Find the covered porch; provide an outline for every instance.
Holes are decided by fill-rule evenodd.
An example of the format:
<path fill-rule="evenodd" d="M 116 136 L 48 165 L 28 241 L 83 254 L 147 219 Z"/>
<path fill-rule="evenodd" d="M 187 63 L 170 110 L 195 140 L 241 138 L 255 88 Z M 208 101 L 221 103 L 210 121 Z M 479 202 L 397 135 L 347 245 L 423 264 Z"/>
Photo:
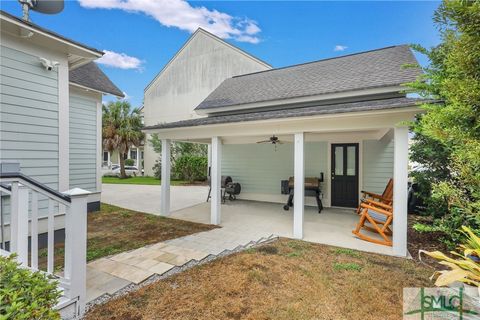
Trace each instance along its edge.
<path fill-rule="evenodd" d="M 296 114 L 290 117 L 278 116 L 273 110 L 272 119 L 264 120 L 248 119 L 239 121 L 237 115 L 218 116 L 184 121 L 147 128 L 147 133 L 157 133 L 162 140 L 162 177 L 161 200 L 161 214 L 170 216 L 170 144 L 173 140 L 209 144 L 212 197 L 210 202 L 172 213 L 174 217 L 193 221 L 208 222 L 241 231 L 253 228 L 268 229 L 273 234 L 309 241 L 404 257 L 408 256 L 407 247 L 408 130 L 404 122 L 412 119 L 418 110 L 409 99 L 390 99 L 387 101 L 363 102 L 362 111 L 325 114 L 324 106 L 312 108 L 315 112 L 300 116 Z M 389 178 L 394 178 L 393 195 L 393 246 L 378 245 L 358 239 L 351 233 L 359 219 L 352 209 L 360 203 L 361 189 L 381 193 Z M 232 201 L 222 205 L 221 188 L 221 175 L 231 175 L 234 181 L 242 183 L 241 199 L 251 201 Z M 325 176 L 321 184 L 322 201 L 325 208 L 319 215 L 312 198 L 305 197 L 304 182 L 306 177 L 317 176 Z M 295 197 L 291 211 L 283 211 L 281 203 L 285 203 L 287 196 L 280 194 L 280 181 L 294 176 Z M 273 135 L 285 143 L 279 146 L 261 145 L 257 141 L 264 140 Z M 348 154 L 352 145 L 353 164 L 348 158 L 337 154 L 336 146 L 344 146 L 340 154 Z M 337 188 L 335 183 L 342 175 L 347 178 L 351 174 L 355 179 L 346 179 L 342 189 Z M 339 192 L 350 193 L 350 201 L 343 203 Z M 373 103 L 379 110 L 368 110 Z M 392 107 L 390 100 L 402 107 Z M 389 162 L 389 167 L 383 167 L 385 161 Z M 343 158 L 339 163 L 335 157 Z M 337 172 L 336 167 L 344 169 Z M 263 188 L 254 188 L 260 184 Z"/>
<path fill-rule="evenodd" d="M 267 236 L 274 235 L 282 237 L 293 238 L 292 219 L 292 211 L 284 211 L 281 204 L 275 203 L 244 200 L 239 200 L 232 202 L 228 201 L 222 205 L 222 217 L 221 226 L 229 232 L 244 235 L 250 234 Z M 304 212 L 304 233 L 303 240 L 311 242 L 388 255 L 393 255 L 392 248 L 363 241 L 353 236 L 351 232 L 355 227 L 358 221 L 358 216 L 352 209 L 334 208 L 325 208 L 320 215 L 314 206 L 306 206 Z M 171 217 L 200 223 L 210 223 L 210 203 L 203 203 L 191 207 L 178 210 L 171 213 Z M 372 236 L 380 238 L 376 234 Z"/>

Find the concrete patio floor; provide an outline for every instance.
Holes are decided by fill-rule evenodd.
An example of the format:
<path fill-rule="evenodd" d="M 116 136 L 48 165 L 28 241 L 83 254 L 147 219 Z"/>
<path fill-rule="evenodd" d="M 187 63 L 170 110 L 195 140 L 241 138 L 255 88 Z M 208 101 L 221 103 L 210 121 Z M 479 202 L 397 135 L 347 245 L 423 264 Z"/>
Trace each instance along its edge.
<path fill-rule="evenodd" d="M 132 210 L 154 214 L 158 215 L 160 211 L 160 195 L 161 185 L 139 185 L 117 184 L 102 184 L 102 190 L 101 201 L 105 203 Z M 171 186 L 171 210 L 173 211 L 185 208 L 204 202 L 208 194 L 208 186 Z"/>
<path fill-rule="evenodd" d="M 325 208 L 320 215 L 315 207 L 306 206 L 304 216 L 304 236 L 303 240 L 311 242 L 388 255 L 394 255 L 391 247 L 376 244 L 358 239 L 352 233 L 360 217 L 351 209 Z M 283 204 L 240 200 L 228 201 L 222 205 L 221 226 L 230 232 L 241 234 L 247 230 L 252 231 L 256 230 L 283 237 L 293 238 L 293 208 L 288 211 L 283 211 Z M 172 212 L 170 217 L 201 223 L 210 223 L 210 203 L 204 203 Z M 368 234 L 373 237 L 380 237 L 372 232 Z"/>

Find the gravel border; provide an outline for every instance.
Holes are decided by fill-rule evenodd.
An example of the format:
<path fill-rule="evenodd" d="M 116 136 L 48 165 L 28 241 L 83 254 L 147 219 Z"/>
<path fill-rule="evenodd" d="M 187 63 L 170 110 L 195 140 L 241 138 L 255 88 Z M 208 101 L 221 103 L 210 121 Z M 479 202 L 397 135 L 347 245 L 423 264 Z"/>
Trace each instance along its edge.
<path fill-rule="evenodd" d="M 192 260 L 181 266 L 176 266 L 161 275 L 155 274 L 138 284 L 132 283 L 123 288 L 111 295 L 107 293 L 87 303 L 85 310 L 85 315 L 94 307 L 105 303 L 113 299 L 121 297 L 139 289 L 185 271 L 194 267 L 208 263 L 220 258 L 222 258 L 237 253 L 253 248 L 269 243 L 277 241 L 280 237 L 272 235 L 265 240 L 251 244 L 240 246 L 232 250 L 225 250 L 217 255 L 209 255 L 201 260 L 200 261 Z M 84 319 L 82 317 L 78 319 Z"/>

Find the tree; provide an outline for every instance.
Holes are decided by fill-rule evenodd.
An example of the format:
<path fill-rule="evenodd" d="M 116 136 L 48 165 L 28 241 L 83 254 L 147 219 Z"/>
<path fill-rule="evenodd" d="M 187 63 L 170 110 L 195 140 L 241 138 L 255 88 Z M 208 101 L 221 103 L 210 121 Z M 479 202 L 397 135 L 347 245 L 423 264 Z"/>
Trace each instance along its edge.
<path fill-rule="evenodd" d="M 182 142 L 174 141 L 171 145 L 171 149 L 170 160 L 172 164 L 172 172 L 177 179 L 185 179 L 189 180 L 196 179 L 202 179 L 206 175 L 207 167 L 206 169 L 207 157 L 207 145 L 205 144 Z M 158 136 L 158 134 L 152 134 L 149 142 L 155 152 L 160 154 L 162 149 L 161 141 Z M 157 178 L 161 178 L 161 159 L 157 159 L 153 167 L 154 174 Z M 193 167 L 198 166 L 199 167 L 194 169 L 195 174 L 192 174 Z"/>
<path fill-rule="evenodd" d="M 144 138 L 144 134 L 141 130 L 143 126 L 142 124 L 140 112 L 138 108 L 132 109 L 130 103 L 124 100 L 120 100 L 115 102 L 110 102 L 106 105 L 103 105 L 102 136 L 103 144 L 104 148 L 110 152 L 117 150 L 119 154 L 120 168 L 120 172 L 121 178 L 126 178 L 127 176 L 125 172 L 125 162 L 124 155 L 128 152 L 129 148 L 135 145 L 139 146 Z"/>
<path fill-rule="evenodd" d="M 430 65 L 424 69 L 425 75 L 410 86 L 423 97 L 437 100 L 437 103 L 427 103 L 422 106 L 426 113 L 418 117 L 412 127 L 415 134 L 412 152 L 412 160 L 421 164 L 421 169 L 413 174 L 421 183 L 428 211 L 438 217 L 434 223 L 435 229 L 442 231 L 447 235 L 447 241 L 452 245 L 458 242 L 463 236 L 458 230 L 462 225 L 468 226 L 477 233 L 480 231 L 480 60 L 480 1 L 452 1 L 444 0 L 434 14 L 434 22 L 441 34 L 441 44 L 429 50 L 418 45 L 413 48 L 426 55 L 430 61 Z"/>

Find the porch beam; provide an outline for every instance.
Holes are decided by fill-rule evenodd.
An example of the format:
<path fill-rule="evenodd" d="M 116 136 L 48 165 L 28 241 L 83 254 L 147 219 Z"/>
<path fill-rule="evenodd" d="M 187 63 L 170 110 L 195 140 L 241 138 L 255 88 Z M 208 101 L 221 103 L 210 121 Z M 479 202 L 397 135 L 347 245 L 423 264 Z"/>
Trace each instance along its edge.
<path fill-rule="evenodd" d="M 293 234 L 294 238 L 301 239 L 303 238 L 304 212 L 304 185 L 305 175 L 304 170 L 305 166 L 304 151 L 304 140 L 305 136 L 303 132 L 301 133 L 296 133 L 294 136 L 294 193 L 294 209 Z"/>
<path fill-rule="evenodd" d="M 394 127 L 394 177 L 393 200 L 393 211 L 394 215 L 393 224 L 393 252 L 395 255 L 404 257 L 407 256 L 407 235 L 408 213 L 407 203 L 408 191 L 408 127 Z"/>
<path fill-rule="evenodd" d="M 222 142 L 220 137 L 216 136 L 217 137 L 212 137 L 211 148 L 211 224 L 218 225 L 221 223 L 221 164 Z"/>
<path fill-rule="evenodd" d="M 160 214 L 163 216 L 168 216 L 170 213 L 170 175 L 171 171 L 170 154 L 170 139 L 162 139 L 161 162 L 161 203 Z"/>

